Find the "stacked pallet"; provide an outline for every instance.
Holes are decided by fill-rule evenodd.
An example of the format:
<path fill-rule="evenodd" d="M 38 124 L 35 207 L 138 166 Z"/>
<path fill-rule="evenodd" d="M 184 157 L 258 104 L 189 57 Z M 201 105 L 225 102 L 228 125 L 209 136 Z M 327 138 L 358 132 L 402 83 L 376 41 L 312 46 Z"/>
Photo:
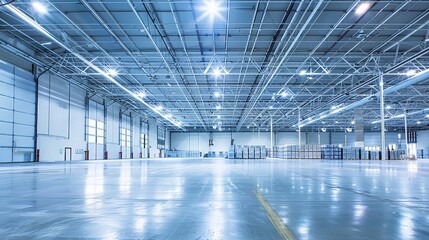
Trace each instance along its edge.
<path fill-rule="evenodd" d="M 342 159 L 342 148 L 341 148 L 337 145 L 322 145 L 321 149 L 322 155 L 322 159 L 338 160 Z"/>
<path fill-rule="evenodd" d="M 195 151 L 179 150 L 166 150 L 166 157 L 173 158 L 196 158 L 200 157 L 200 153 L 199 151 Z"/>
<path fill-rule="evenodd" d="M 429 159 L 429 149 L 418 149 L 417 152 L 417 158 L 420 159 Z"/>
<path fill-rule="evenodd" d="M 247 146 L 249 145 L 234 145 L 229 147 L 228 158 L 235 159 L 264 159 L 267 157 L 266 148 L 265 146 L 253 145 Z"/>

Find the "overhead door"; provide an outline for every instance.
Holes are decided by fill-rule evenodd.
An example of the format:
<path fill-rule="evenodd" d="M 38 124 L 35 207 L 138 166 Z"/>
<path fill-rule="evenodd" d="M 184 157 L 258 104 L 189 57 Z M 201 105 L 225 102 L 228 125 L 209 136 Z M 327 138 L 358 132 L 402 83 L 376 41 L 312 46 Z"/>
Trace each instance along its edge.
<path fill-rule="evenodd" d="M 32 74 L 19 68 L 13 66 L 6 63 L 0 62 L 0 162 L 17 162 L 32 161 L 34 152 L 35 115 L 35 92 L 36 86 Z"/>

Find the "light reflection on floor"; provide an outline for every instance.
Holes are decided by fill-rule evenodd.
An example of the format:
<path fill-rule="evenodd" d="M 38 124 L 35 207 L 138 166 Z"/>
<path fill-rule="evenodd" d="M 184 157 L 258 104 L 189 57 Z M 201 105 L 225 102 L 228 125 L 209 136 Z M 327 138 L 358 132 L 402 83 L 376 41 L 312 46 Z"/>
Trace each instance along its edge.
<path fill-rule="evenodd" d="M 332 161 L 195 159 L 153 159 L 147 160 L 118 160 L 63 163 L 0 164 L 0 236 L 4 239 L 60 238 L 125 239 L 281 239 L 253 192 L 258 190 L 291 231 L 300 239 L 429 239 L 429 195 L 426 188 L 429 183 L 429 161 Z"/>

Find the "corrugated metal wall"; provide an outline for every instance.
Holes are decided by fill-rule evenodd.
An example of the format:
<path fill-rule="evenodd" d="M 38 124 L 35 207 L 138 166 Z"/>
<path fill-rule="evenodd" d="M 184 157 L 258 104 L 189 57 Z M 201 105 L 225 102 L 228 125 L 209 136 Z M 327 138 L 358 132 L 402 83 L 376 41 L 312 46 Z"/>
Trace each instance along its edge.
<path fill-rule="evenodd" d="M 0 162 L 17 162 L 32 161 L 34 152 L 35 115 L 35 91 L 36 87 L 33 75 L 28 72 L 13 66 L 6 63 L 0 62 L 0 150 Z"/>

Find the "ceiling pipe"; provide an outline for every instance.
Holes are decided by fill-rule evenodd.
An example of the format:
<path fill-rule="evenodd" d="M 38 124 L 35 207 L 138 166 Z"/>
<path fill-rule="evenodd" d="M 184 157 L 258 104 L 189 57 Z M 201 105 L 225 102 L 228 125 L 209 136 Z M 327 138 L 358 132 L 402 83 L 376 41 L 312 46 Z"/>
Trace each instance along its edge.
<path fill-rule="evenodd" d="M 308 118 L 302 121 L 301 122 L 300 127 L 302 127 L 315 122 L 323 119 L 329 117 L 333 116 L 345 111 L 350 110 L 363 105 L 379 97 L 381 92 L 376 92 L 378 93 L 373 94 L 358 101 L 343 107 L 323 112 L 317 115 L 319 117 L 312 119 L 314 118 Z M 429 79 L 429 69 L 425 70 L 420 72 L 414 76 L 407 79 L 393 86 L 389 87 L 384 90 L 384 95 L 390 94 L 401 89 L 405 88 L 417 83 Z"/>
<path fill-rule="evenodd" d="M 134 98 L 143 104 L 166 120 L 171 123 L 175 126 L 183 130 L 185 130 L 181 125 L 180 121 L 174 120 L 166 117 L 159 111 L 143 100 L 133 92 L 121 84 L 108 74 L 101 69 L 95 65 L 89 60 L 84 57 L 78 53 L 68 48 L 63 42 L 59 40 L 53 35 L 29 16 L 25 13 L 16 7 L 12 5 L 6 5 L 5 7 L 16 16 L 23 21 L 30 25 L 42 34 L 48 38 L 53 41 L 61 47 L 66 50 L 86 64 L 92 69 L 100 74 L 105 78 L 110 81 L 129 94 Z"/>

